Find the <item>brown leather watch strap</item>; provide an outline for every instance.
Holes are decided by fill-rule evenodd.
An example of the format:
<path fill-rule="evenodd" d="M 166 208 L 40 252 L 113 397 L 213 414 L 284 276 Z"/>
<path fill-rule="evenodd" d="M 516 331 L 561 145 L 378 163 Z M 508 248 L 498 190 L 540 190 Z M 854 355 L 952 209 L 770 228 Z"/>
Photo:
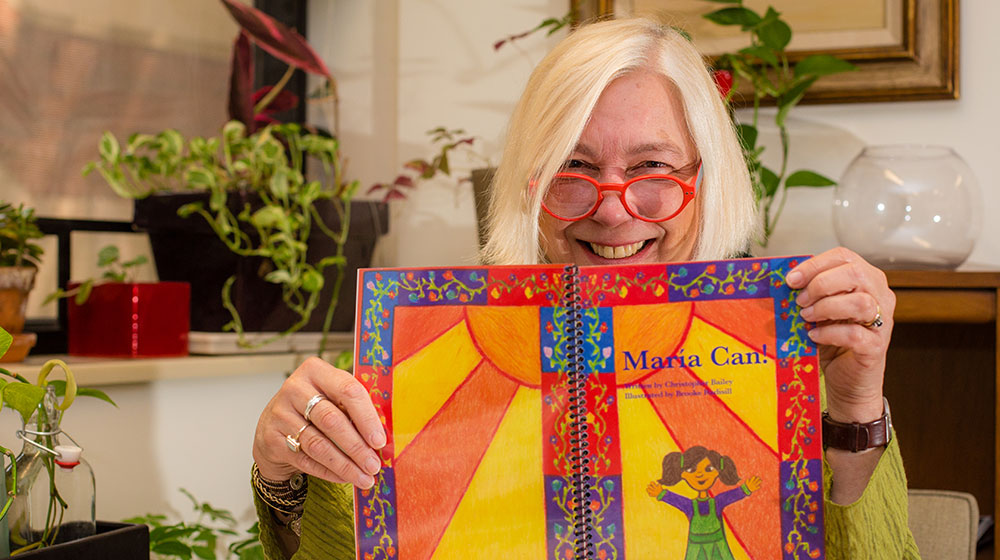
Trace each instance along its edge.
<path fill-rule="evenodd" d="M 822 416 L 823 448 L 831 448 L 857 452 L 877 447 L 884 447 L 890 442 L 893 434 L 891 418 L 887 401 L 884 399 L 884 411 L 882 417 L 872 422 L 866 423 L 846 423 L 834 421 L 825 411 Z"/>

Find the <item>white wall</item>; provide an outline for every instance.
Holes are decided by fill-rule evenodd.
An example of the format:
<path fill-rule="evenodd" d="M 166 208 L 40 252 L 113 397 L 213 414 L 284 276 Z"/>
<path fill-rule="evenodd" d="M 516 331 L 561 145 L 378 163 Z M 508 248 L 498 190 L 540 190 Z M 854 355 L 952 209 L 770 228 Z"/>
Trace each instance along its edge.
<path fill-rule="evenodd" d="M 340 80 L 343 136 L 352 174 L 367 184 L 392 178 L 406 159 L 431 155 L 424 131 L 440 125 L 463 128 L 482 139 L 478 149 L 495 162 L 506 119 L 530 71 L 556 39 L 534 36 L 494 53 L 491 43 L 507 35 L 533 27 L 545 17 L 562 15 L 566 0 L 514 0 L 488 3 L 459 0 L 312 0 L 314 15 L 308 33 Z M 216 505 L 248 516 L 251 501 L 247 483 L 250 441 L 258 413 L 280 383 L 281 374 L 234 379 L 163 382 L 110 388 L 121 409 L 88 402 L 73 405 L 65 426 L 85 447 L 99 479 L 98 516 L 109 519 L 168 508 L 184 510 L 188 507 L 176 488 L 184 487 Z M 992 61 L 1000 46 L 993 22 L 1000 21 L 1000 4 L 994 0 L 964 0 L 961 9 L 962 100 L 956 101 L 862 104 L 802 107 L 793 112 L 793 165 L 811 168 L 836 177 L 863 144 L 910 142 L 938 143 L 953 146 L 978 174 L 984 196 L 984 231 L 971 260 L 1000 267 L 1000 222 L 990 218 L 1000 212 L 1000 140 L 996 139 L 1000 125 L 994 93 L 1000 90 L 1000 78 Z M 382 264 L 411 266 L 473 262 L 476 244 L 473 207 L 468 188 L 443 180 L 421 186 L 409 201 L 394 207 L 393 237 L 382 254 Z M 815 191 L 816 200 L 794 201 L 775 237 L 803 237 L 800 232 L 789 235 L 796 223 L 805 226 L 829 223 L 830 191 Z M 0 414 L 0 444 L 16 445 L 11 435 L 17 423 L 10 412 Z M 834 243 L 831 228 L 809 237 L 810 246 L 792 250 L 815 250 Z M 478 162 L 455 165 L 465 172 Z"/>
<path fill-rule="evenodd" d="M 525 0 L 506 3 L 506 8 L 459 0 L 377 0 L 359 8 L 356 2 L 330 0 L 330 9 L 345 16 L 331 19 L 340 36 L 322 48 L 336 75 L 348 76 L 342 108 L 354 107 L 345 121 L 345 147 L 355 165 L 353 169 L 367 184 L 392 177 L 401 161 L 430 153 L 424 131 L 438 125 L 464 128 L 483 139 L 480 148 L 495 164 L 506 119 L 530 71 L 554 41 L 537 35 L 494 53 L 492 41 L 536 24 L 544 17 L 562 15 L 566 1 Z M 992 0 L 964 0 L 960 15 L 961 100 L 943 101 L 805 106 L 793 110 L 791 166 L 818 170 L 836 179 L 865 144 L 922 143 L 950 145 L 967 160 L 979 179 L 984 201 L 984 229 L 968 264 L 1000 266 L 1000 222 L 990 219 L 991 211 L 1000 209 L 1000 187 L 995 178 L 1000 170 L 1000 139 L 996 138 L 1000 123 L 993 94 L 1000 89 L 1000 76 L 991 70 L 993 54 L 1000 50 L 1000 40 L 991 25 L 1000 15 L 1000 4 Z M 473 205 L 467 188 L 455 188 L 454 182 L 437 181 L 421 186 L 411 199 L 394 210 L 393 239 L 386 251 L 397 265 L 428 265 L 472 262 L 475 253 Z M 772 252 L 815 252 L 837 245 L 831 222 L 832 189 L 793 192 L 774 237 Z M 356 15 L 354 11 L 367 13 L 368 36 L 362 26 L 350 30 L 351 47 L 344 48 L 344 32 L 337 23 Z M 399 27 L 398 56 L 374 49 L 393 26 Z M 395 124 L 384 123 L 382 131 L 396 130 L 396 141 L 378 136 L 371 122 L 395 114 Z M 397 17 L 389 23 L 370 17 L 378 8 L 385 18 L 395 10 Z M 372 85 L 396 82 L 395 95 Z"/>

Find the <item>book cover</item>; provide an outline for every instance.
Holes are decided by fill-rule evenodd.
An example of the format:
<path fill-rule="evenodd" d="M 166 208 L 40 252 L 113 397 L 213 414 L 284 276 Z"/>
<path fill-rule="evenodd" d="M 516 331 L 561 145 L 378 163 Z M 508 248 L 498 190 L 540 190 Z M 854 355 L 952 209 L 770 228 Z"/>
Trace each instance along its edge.
<path fill-rule="evenodd" d="M 372 489 L 354 491 L 358 559 L 544 558 L 559 559 L 725 558 L 756 559 L 824 557 L 818 355 L 783 277 L 805 257 L 790 257 L 655 265 L 588 267 L 553 265 L 364 270 L 359 273 L 355 374 L 367 388 L 387 430 L 389 443 L 381 452 L 384 467 Z"/>

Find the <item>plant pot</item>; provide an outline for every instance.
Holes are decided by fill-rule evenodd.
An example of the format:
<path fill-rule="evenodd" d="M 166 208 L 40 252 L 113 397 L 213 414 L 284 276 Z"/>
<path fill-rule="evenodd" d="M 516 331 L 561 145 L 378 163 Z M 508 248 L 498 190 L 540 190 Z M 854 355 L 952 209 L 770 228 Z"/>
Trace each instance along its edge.
<path fill-rule="evenodd" d="M 148 560 L 150 556 L 149 545 L 149 528 L 145 525 L 97 521 L 97 534 L 87 537 L 41 549 L 25 552 L 17 555 L 15 558 L 37 560 L 57 560 L 71 558 L 75 560 L 101 560 L 111 558 L 122 560 Z"/>
<path fill-rule="evenodd" d="M 33 287 L 37 269 L 33 267 L 0 267 L 0 326 L 14 336 L 12 343 L 4 355 L 0 356 L 0 363 L 22 362 L 36 342 L 37 336 L 33 333 L 23 333 L 28 294 Z"/>
<path fill-rule="evenodd" d="M 205 194 L 153 195 L 135 202 L 134 224 L 149 234 L 154 259 L 160 280 L 189 282 L 191 287 L 191 331 L 220 332 L 231 319 L 231 313 L 224 308 L 221 296 L 223 285 L 230 276 L 237 276 L 231 291 L 231 298 L 246 332 L 281 332 L 293 325 L 298 317 L 283 303 L 280 286 L 264 281 L 266 260 L 254 257 L 242 257 L 231 252 L 199 214 L 184 218 L 177 216 L 177 209 L 186 203 L 209 200 Z M 344 249 L 347 265 L 331 327 L 334 332 L 353 330 L 357 269 L 370 266 L 377 239 L 388 231 L 388 207 L 384 202 L 351 202 L 351 220 L 349 236 Z M 327 271 L 318 306 L 303 331 L 321 331 L 327 306 L 333 293 L 336 270 L 332 265 Z M 336 244 L 314 227 L 307 258 L 311 264 L 336 253 Z M 339 228 L 339 219 L 332 201 L 321 200 L 316 202 L 316 209 L 329 228 Z M 259 207 L 259 201 L 235 194 L 229 197 L 228 203 L 235 213 L 242 211 L 245 203 Z"/>
<path fill-rule="evenodd" d="M 123 357 L 157 357 L 186 356 L 188 352 L 190 286 L 183 282 L 160 282 L 156 283 L 108 283 L 94 286 L 88 300 L 79 306 L 72 297 L 68 302 L 68 354 L 75 356 Z M 68 288 L 73 289 L 77 284 L 70 284 Z"/>
<path fill-rule="evenodd" d="M 27 297 L 34 285 L 34 281 L 37 269 L 33 267 L 0 267 L 0 326 L 12 334 L 22 333 L 25 321 Z"/>

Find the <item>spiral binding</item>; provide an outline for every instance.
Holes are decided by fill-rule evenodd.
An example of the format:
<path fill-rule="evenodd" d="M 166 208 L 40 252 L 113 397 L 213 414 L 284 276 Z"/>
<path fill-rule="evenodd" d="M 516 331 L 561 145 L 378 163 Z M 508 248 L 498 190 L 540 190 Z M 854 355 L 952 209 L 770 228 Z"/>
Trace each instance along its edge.
<path fill-rule="evenodd" d="M 575 500 L 573 531 L 575 543 L 575 559 L 591 559 L 597 557 L 590 529 L 593 519 L 590 507 L 592 478 L 590 475 L 588 442 L 586 390 L 587 375 L 584 369 L 583 326 L 578 266 L 568 264 L 564 269 L 563 279 L 564 283 L 562 305 L 567 311 L 566 325 L 569 342 L 566 351 L 569 364 L 569 410 L 571 425 L 569 437 L 570 445 L 570 463 L 573 467 L 572 482 L 572 494 Z"/>

